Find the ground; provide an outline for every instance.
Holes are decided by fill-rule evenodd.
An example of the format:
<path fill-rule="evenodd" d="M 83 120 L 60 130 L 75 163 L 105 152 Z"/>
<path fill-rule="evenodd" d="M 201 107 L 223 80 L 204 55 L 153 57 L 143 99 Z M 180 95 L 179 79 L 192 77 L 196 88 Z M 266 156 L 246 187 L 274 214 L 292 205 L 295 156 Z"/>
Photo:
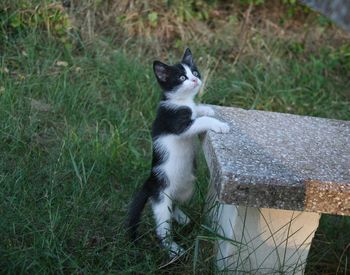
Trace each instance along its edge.
<path fill-rule="evenodd" d="M 203 76 L 205 85 L 199 97 L 200 101 L 213 104 L 350 120 L 350 101 L 349 80 L 350 58 L 349 35 L 337 28 L 324 18 L 301 7 L 269 4 L 257 5 L 250 1 L 226 6 L 223 1 L 190 1 L 192 6 L 187 6 L 184 0 L 176 8 L 170 2 L 168 10 L 160 1 L 152 5 L 143 0 L 139 6 L 132 1 L 121 1 L 118 6 L 107 2 L 91 1 L 79 5 L 80 1 L 70 1 L 70 8 L 62 6 L 61 2 L 47 1 L 34 1 L 37 5 L 24 1 L 23 7 L 6 0 L 2 3 L 0 37 L 0 184 L 0 269 L 7 273 L 183 273 L 213 273 L 213 241 L 218 238 L 207 226 L 204 205 L 209 175 L 203 157 L 199 154 L 197 189 L 194 199 L 183 209 L 194 221 L 188 226 L 175 226 L 175 237 L 189 252 L 175 263 L 170 263 L 155 238 L 153 220 L 147 207 L 140 229 L 141 239 L 138 245 L 131 244 L 126 237 L 124 224 L 127 207 L 132 195 L 147 176 L 151 160 L 150 127 L 160 95 L 151 67 L 152 61 L 157 58 L 170 63 L 178 60 L 186 46 L 190 46 Z M 349 268 L 350 219 L 345 217 L 323 216 L 311 250 L 306 274 L 344 274 Z"/>

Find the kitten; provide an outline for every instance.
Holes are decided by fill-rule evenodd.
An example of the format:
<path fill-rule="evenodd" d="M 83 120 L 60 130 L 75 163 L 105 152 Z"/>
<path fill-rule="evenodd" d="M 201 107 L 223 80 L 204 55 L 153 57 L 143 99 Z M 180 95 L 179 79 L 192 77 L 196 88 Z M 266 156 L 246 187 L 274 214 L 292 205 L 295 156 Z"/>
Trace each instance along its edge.
<path fill-rule="evenodd" d="M 181 224 L 187 224 L 190 220 L 177 206 L 173 207 L 173 201 L 184 203 L 190 199 L 194 188 L 193 184 L 195 177 L 193 173 L 193 166 L 195 155 L 195 143 L 197 134 L 210 130 L 220 133 L 226 133 L 230 130 L 227 124 L 209 116 L 214 115 L 214 110 L 207 106 L 195 104 L 194 99 L 202 83 L 200 74 L 194 62 L 190 49 L 186 49 L 181 63 L 173 65 L 167 65 L 159 61 L 154 61 L 153 67 L 156 78 L 163 91 L 163 97 L 158 106 L 157 115 L 152 128 L 153 152 L 152 167 L 149 177 L 134 198 L 129 209 L 128 228 L 132 238 L 136 239 L 136 230 L 141 217 L 141 213 L 149 197 L 157 226 L 156 232 L 163 246 L 169 251 L 170 257 L 183 254 L 184 250 L 172 240 L 170 232 L 172 218 Z"/>

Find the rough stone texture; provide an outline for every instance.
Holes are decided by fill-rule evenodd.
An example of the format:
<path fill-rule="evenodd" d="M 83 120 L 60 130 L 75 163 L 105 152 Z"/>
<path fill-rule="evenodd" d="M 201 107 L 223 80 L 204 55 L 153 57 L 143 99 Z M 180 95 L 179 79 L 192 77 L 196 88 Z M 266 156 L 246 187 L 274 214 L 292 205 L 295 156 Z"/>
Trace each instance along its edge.
<path fill-rule="evenodd" d="M 339 25 L 349 32 L 350 32 L 350 1 L 348 0 L 302 0 L 303 3 L 320 12 L 334 21 Z"/>
<path fill-rule="evenodd" d="M 273 208 L 350 215 L 350 121 L 340 121 L 328 119 L 295 115 L 215 106 L 215 110 L 218 118 L 229 123 L 231 128 L 230 133 L 226 134 L 217 134 L 211 131 L 204 136 L 203 147 L 214 185 L 220 202 L 228 204 L 232 203 L 254 207 Z"/>

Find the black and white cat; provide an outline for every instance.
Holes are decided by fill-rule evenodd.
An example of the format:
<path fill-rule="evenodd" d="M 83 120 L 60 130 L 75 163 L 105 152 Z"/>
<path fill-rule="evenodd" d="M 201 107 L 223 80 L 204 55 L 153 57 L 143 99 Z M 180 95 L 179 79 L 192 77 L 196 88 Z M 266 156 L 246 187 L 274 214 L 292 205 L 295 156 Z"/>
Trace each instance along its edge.
<path fill-rule="evenodd" d="M 187 224 L 190 220 L 177 206 L 173 207 L 173 201 L 184 203 L 190 199 L 194 188 L 193 183 L 195 179 L 193 172 L 193 167 L 195 155 L 195 143 L 197 134 L 210 130 L 220 133 L 226 133 L 230 130 L 227 124 L 209 116 L 214 116 L 214 110 L 207 106 L 195 104 L 194 99 L 202 83 L 200 74 L 194 62 L 190 49 L 186 49 L 181 63 L 170 66 L 155 60 L 153 64 L 154 73 L 163 91 L 163 97 L 159 104 L 156 118 L 152 126 L 153 155 L 151 173 L 139 192 L 135 195 L 129 210 L 128 227 L 132 238 L 136 239 L 136 230 L 141 217 L 141 213 L 148 199 L 150 198 L 157 228 L 157 234 L 163 246 L 168 250 L 171 257 L 182 254 L 184 250 L 172 240 L 170 232 L 172 218 L 181 224 Z"/>

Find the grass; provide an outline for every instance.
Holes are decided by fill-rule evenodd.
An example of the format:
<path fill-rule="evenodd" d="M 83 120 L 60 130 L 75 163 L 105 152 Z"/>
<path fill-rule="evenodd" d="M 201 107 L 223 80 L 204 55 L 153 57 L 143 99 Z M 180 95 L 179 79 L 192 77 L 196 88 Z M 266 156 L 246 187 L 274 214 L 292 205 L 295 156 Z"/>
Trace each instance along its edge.
<path fill-rule="evenodd" d="M 130 244 L 126 238 L 124 223 L 127 206 L 133 193 L 147 176 L 151 152 L 150 127 L 160 95 L 150 64 L 157 56 L 136 54 L 123 49 L 113 50 L 112 44 L 107 47 L 94 44 L 76 51 L 65 47 L 61 43 L 41 32 L 20 32 L 1 42 L 0 77 L 0 216 L 0 269 L 4 273 L 93 273 L 180 273 L 185 274 L 194 272 L 207 274 L 213 272 L 211 248 L 216 237 L 204 226 L 205 220 L 204 205 L 208 176 L 204 161 L 201 157 L 195 198 L 184 209 L 195 222 L 186 227 L 175 226 L 175 238 L 188 249 L 188 254 L 175 263 L 169 265 L 165 252 L 161 250 L 155 237 L 152 218 L 147 208 L 140 231 L 144 235 L 138 247 Z M 199 60 L 199 66 L 210 75 L 201 100 L 207 103 L 350 120 L 350 104 L 347 54 L 333 48 L 320 47 L 311 54 L 295 50 L 293 43 L 284 40 L 272 39 L 268 42 L 276 50 L 272 53 L 265 49 L 257 55 L 244 54 L 234 66 L 219 48 L 198 47 L 193 51 Z M 322 219 L 310 255 L 307 270 L 309 274 L 332 274 L 337 271 L 339 275 L 349 269 L 349 218 L 325 215 Z M 207 63 L 211 56 L 222 57 L 221 62 Z M 169 51 L 169 59 L 177 60 Z"/>

